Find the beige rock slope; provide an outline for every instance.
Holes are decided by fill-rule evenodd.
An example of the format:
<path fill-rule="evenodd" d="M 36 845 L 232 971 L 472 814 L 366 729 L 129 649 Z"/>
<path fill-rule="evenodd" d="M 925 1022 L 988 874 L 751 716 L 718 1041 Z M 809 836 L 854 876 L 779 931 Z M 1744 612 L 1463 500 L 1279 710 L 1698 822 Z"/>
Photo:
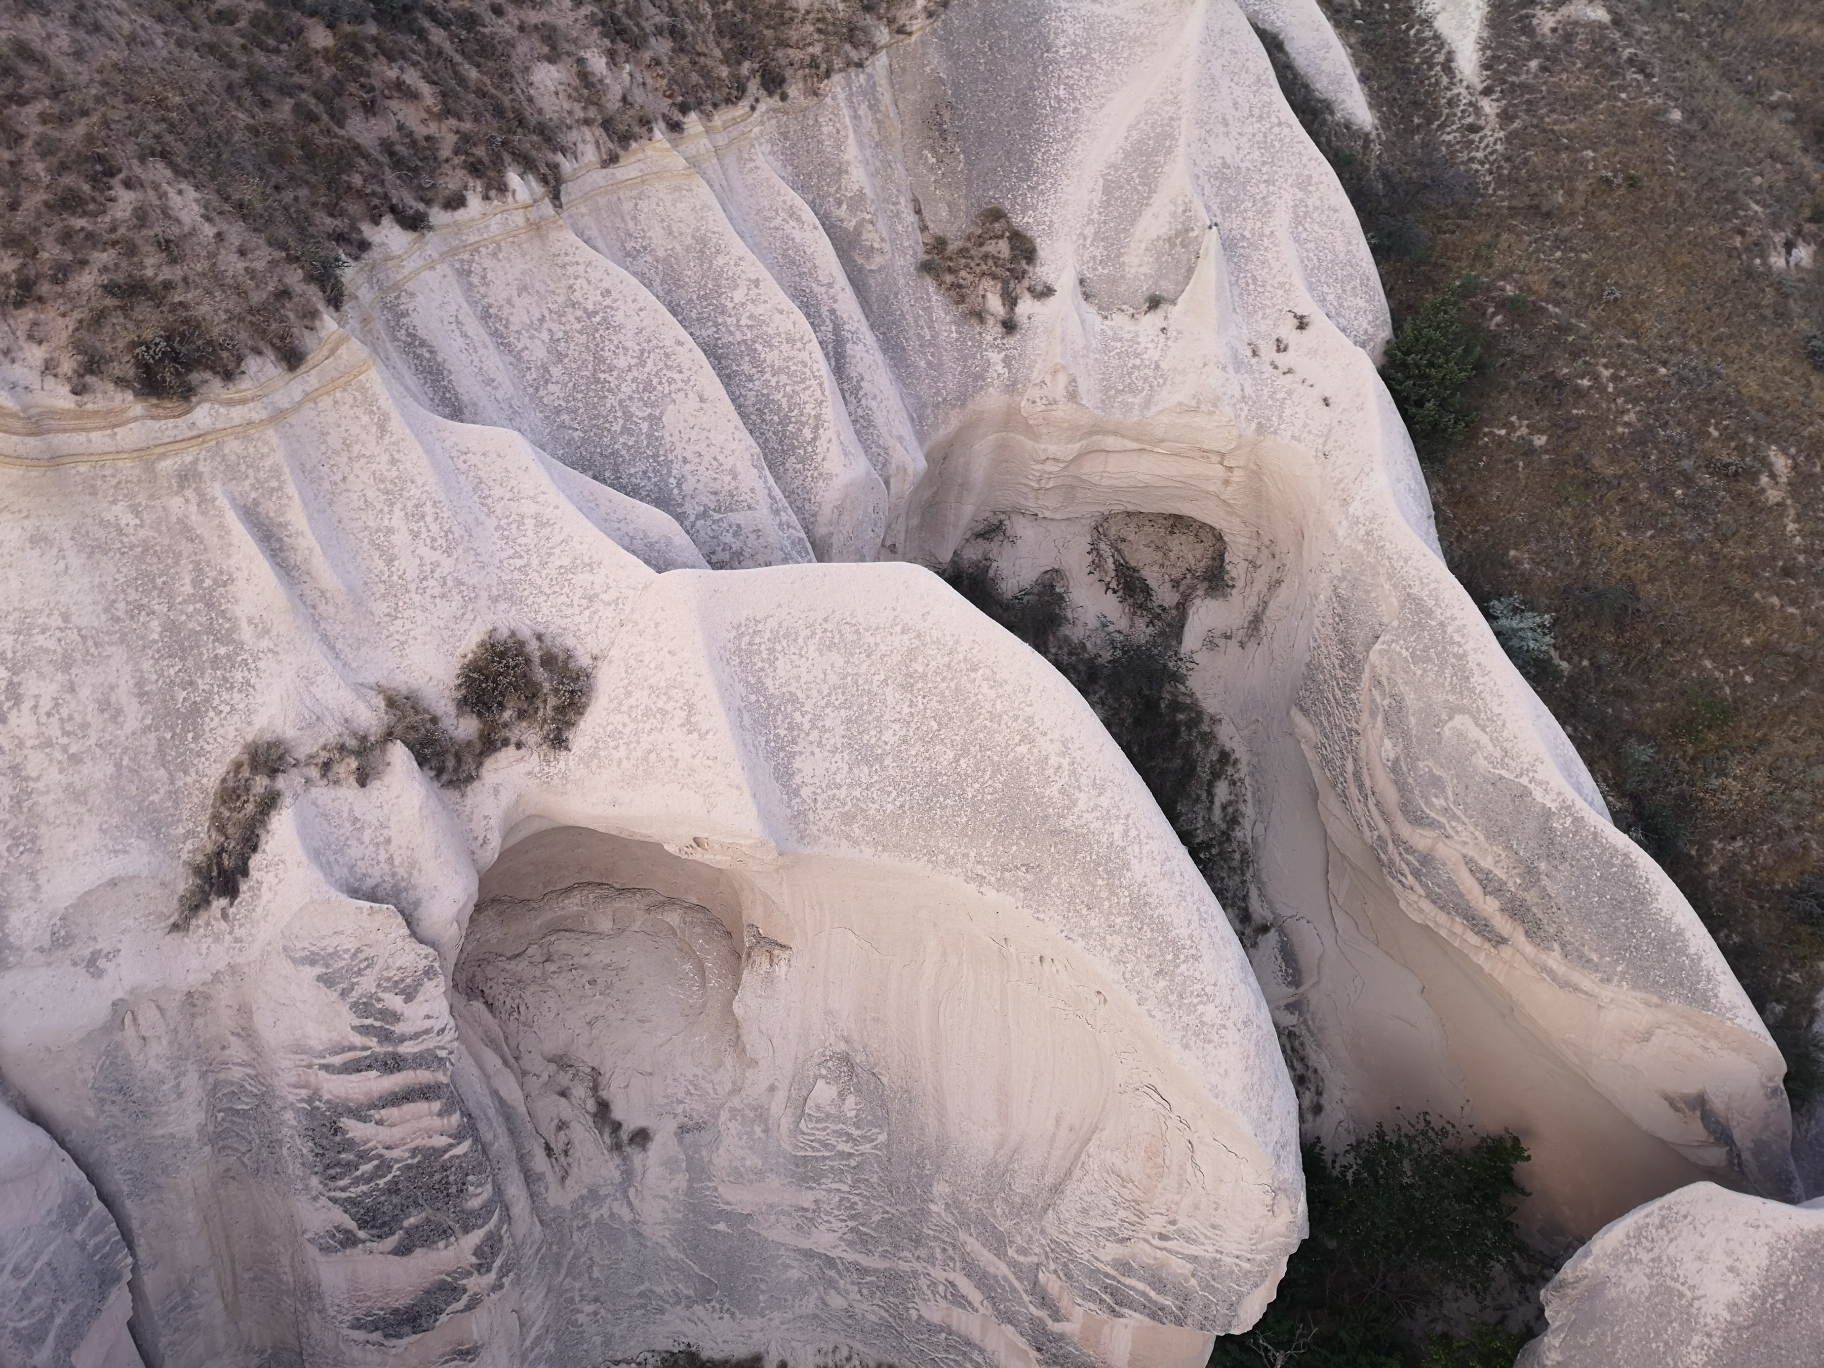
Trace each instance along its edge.
<path fill-rule="evenodd" d="M 610 1361 L 679 1342 L 807 1360 L 834 1346 L 904 1363 L 1190 1365 L 1257 1316 L 1303 1226 L 1295 1109 L 1268 1004 L 1331 1133 L 1421 1105 L 1524 1135 L 1539 1222 L 1581 1232 L 1701 1171 L 1779 1191 L 1789 1170 L 1779 1058 L 1688 906 L 1607 820 L 1582 768 L 1436 558 L 1423 482 L 1370 360 L 1388 325 L 1371 261 L 1342 193 L 1285 108 L 1247 18 L 1276 29 L 1339 102 L 1353 86 L 1312 6 L 965 4 L 807 106 L 768 107 L 572 175 L 563 203 L 500 203 L 390 244 L 350 276 L 347 317 L 302 371 L 176 409 L 81 407 L 22 392 L 0 416 L 0 533 L 6 565 L 0 953 L 0 1071 L 20 1110 L 81 1169 L 132 1251 L 134 1336 L 164 1364 Z M 1260 936 L 1250 958 L 1134 771 L 1060 676 L 917 565 L 807 563 L 986 555 L 1011 588 L 1055 568 L 1084 622 L 1127 612 L 1089 564 L 1109 513 L 1175 514 L 1219 531 L 1234 585 L 1187 599 L 1183 647 L 1241 762 Z M 522 730 L 466 784 L 451 750 L 463 660 L 492 632 L 587 663 L 594 682 L 574 732 Z M 1000 204 L 1034 237 L 1047 296 L 969 319 L 923 274 L 915 199 L 933 228 L 959 238 L 980 208 Z M 218 794 L 266 825 L 239 895 L 170 930 L 209 833 L 238 830 Z M 105 1214 L 73 1184 L 67 1238 L 30 1257 L 94 1261 Z M 129 1354 L 102 1273 L 79 1330 Z"/>

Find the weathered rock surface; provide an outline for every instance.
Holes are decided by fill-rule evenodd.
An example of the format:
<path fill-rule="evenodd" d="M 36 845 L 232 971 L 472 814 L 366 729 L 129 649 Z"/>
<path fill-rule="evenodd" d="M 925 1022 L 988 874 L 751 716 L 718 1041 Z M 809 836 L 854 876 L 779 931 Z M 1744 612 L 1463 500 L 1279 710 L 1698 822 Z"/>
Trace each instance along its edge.
<path fill-rule="evenodd" d="M 301 371 L 188 406 L 83 407 L 20 394 L 0 416 L 0 554 L 10 568 L 0 662 L 0 831 L 0 1073 L 43 1129 L 0 1144 L 9 1164 L 49 1134 L 98 1191 L 133 1253 L 134 1334 L 166 1364 L 612 1361 L 679 1342 L 806 1361 L 837 1347 L 900 1363 L 1190 1365 L 1257 1316 L 1303 1226 L 1296 1111 L 1274 1017 L 1326 1135 L 1423 1106 L 1522 1133 L 1540 1226 L 1580 1233 L 1707 1170 L 1778 1193 L 1791 1182 L 1780 1058 L 1688 906 L 1608 820 L 1583 768 L 1437 558 L 1422 477 L 1371 360 L 1389 326 L 1370 257 L 1338 184 L 1287 111 L 1248 19 L 1274 29 L 1334 101 L 1354 88 L 1314 7 L 1145 0 L 1099 7 L 966 3 L 805 107 L 767 107 L 571 176 L 562 207 L 515 200 L 396 241 L 351 275 L 345 324 Z M 1082 700 L 1047 664 L 916 565 L 807 563 L 984 555 L 1013 589 L 1055 570 L 1083 623 L 1130 612 L 1090 564 L 1109 513 L 1192 518 L 1224 547 L 1232 583 L 1185 597 L 1180 648 L 1237 758 L 1252 963 L 1167 821 Z M 565 650 L 594 669 L 587 711 L 559 744 L 522 737 L 457 785 L 434 748 L 475 742 L 480 713 L 459 719 L 459 663 L 497 631 Z M 919 218 L 956 237 L 990 204 L 1025 226 L 1050 295 L 972 320 L 920 272 Z M 257 755 L 242 814 L 261 835 L 236 895 L 171 931 L 188 883 L 230 762 Z M 55 1334 L 119 1344 L 107 1298 L 84 1300 Z M 89 1205 L 45 1250 L 102 1248 Z"/>
<path fill-rule="evenodd" d="M 1549 1330 L 1524 1350 L 1517 1368 L 1664 1368 L 1767 1368 L 1824 1362 L 1824 1198 L 1792 1207 L 1698 1182 L 1645 1205 L 1610 1224 L 1576 1254 L 1544 1291 Z"/>
<path fill-rule="evenodd" d="M 0 1098 L 0 1362 L 34 1366 L 73 1365 L 77 1368 L 139 1368 L 141 1360 L 126 1330 L 130 1309 L 127 1281 L 133 1262 L 114 1222 L 79 1169 L 48 1134 L 24 1119 Z"/>
<path fill-rule="evenodd" d="M 1293 1103 L 1260 993 L 1214 901 L 1128 766 L 1066 683 L 920 568 L 888 565 L 655 574 L 607 539 L 547 461 L 514 433 L 438 420 L 400 397 L 351 343 L 229 423 L 210 410 L 129 429 L 137 457 L 10 468 L 9 550 L 31 563 L 11 667 L 41 682 L 15 713 L 11 826 L 47 849 L 8 866 L 6 1073 L 134 1232 L 137 1327 L 167 1362 L 395 1361 L 399 1353 L 555 1364 L 690 1341 L 734 1353 L 764 1345 L 796 1358 L 835 1344 L 909 1362 L 1088 1361 L 1098 1335 L 1154 1345 L 1132 1362 L 1187 1362 L 1261 1307 L 1302 1226 Z M 438 788 L 399 743 L 378 750 L 366 785 L 293 767 L 238 898 L 169 931 L 220 767 L 253 736 L 282 741 L 299 758 L 382 723 L 376 689 L 415 691 L 451 716 L 451 674 L 478 634 L 503 621 L 596 661 L 593 701 L 565 751 L 508 751 L 466 789 Z M 90 795 L 80 824 L 52 819 L 73 793 Z M 104 652 L 127 668 L 83 669 Z"/>

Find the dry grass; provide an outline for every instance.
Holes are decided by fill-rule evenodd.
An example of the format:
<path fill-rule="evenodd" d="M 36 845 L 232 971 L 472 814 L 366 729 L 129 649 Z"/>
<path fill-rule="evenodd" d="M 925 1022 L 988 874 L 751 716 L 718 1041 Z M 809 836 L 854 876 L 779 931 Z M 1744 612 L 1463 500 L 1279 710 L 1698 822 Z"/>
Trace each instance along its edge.
<path fill-rule="evenodd" d="M 1544 22 L 1545 10 L 1494 5 L 1482 63 L 1501 136 L 1493 143 L 1462 126 L 1461 99 L 1436 80 L 1413 79 L 1441 57 L 1408 0 L 1347 6 L 1328 4 L 1355 53 L 1384 130 L 1367 172 L 1333 152 L 1369 223 L 1384 222 L 1376 181 L 1436 167 L 1400 252 L 1376 243 L 1396 316 L 1464 272 L 1481 279 L 1469 308 L 1486 335 L 1486 366 L 1468 392 L 1481 423 L 1431 474 L 1441 536 L 1451 565 L 1480 603 L 1513 594 L 1554 615 L 1557 649 L 1570 671 L 1540 690 L 1593 768 L 1623 826 L 1652 851 L 1690 897 L 1794 1064 L 1794 1094 L 1819 1085 L 1804 1046 L 1824 984 L 1824 927 L 1803 915 L 1802 891 L 1824 874 L 1817 814 L 1824 799 L 1824 702 L 1819 693 L 1824 377 L 1806 357 L 1805 337 L 1824 328 L 1824 18 L 1809 0 L 1611 0 L 1612 23 Z"/>
<path fill-rule="evenodd" d="M 78 394 L 101 382 L 164 399 L 187 399 L 203 376 L 233 377 L 256 354 L 295 367 L 308 350 L 324 309 L 341 306 L 341 275 L 386 217 L 417 231 L 433 210 L 461 208 L 469 194 L 501 195 L 513 170 L 556 192 L 562 161 L 604 159 L 693 112 L 818 90 L 830 76 L 937 13 L 949 0 L 389 0 L 0 0 L 0 350 L 17 363 L 29 355 Z"/>

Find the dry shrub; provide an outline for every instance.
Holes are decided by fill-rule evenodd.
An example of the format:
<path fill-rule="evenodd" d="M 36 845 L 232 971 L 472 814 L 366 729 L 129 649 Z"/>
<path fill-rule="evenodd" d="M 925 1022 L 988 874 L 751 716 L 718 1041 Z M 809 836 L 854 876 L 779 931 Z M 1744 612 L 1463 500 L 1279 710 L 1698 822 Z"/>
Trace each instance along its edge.
<path fill-rule="evenodd" d="M 1009 333 L 1017 328 L 1016 310 L 1022 293 L 1041 300 L 1054 293 L 1053 287 L 1033 280 L 1031 273 L 1037 261 L 1037 247 L 1033 239 L 1013 223 L 1004 209 L 992 205 L 981 210 L 965 236 L 955 243 L 929 227 L 917 198 L 913 202 L 924 253 L 918 269 L 932 278 L 945 295 L 975 321 L 985 321 L 992 314 Z"/>
<path fill-rule="evenodd" d="M 203 853 L 189 865 L 189 878 L 171 929 L 187 929 L 212 902 L 234 903 L 282 795 L 280 781 L 288 772 L 304 783 L 367 786 L 390 742 L 401 742 L 425 775 L 441 786 L 460 790 L 476 782 L 488 757 L 512 747 L 564 751 L 593 694 L 594 669 L 568 649 L 537 634 L 529 641 L 517 632 L 496 629 L 479 641 L 459 663 L 453 687 L 457 718 L 453 725 L 415 693 L 382 687 L 383 724 L 377 733 L 351 732 L 321 744 L 299 761 L 281 740 L 254 741 L 232 760 L 215 789 L 205 830 Z"/>
<path fill-rule="evenodd" d="M 252 858 L 258 850 L 266 827 L 280 800 L 279 777 L 292 767 L 292 757 L 283 742 L 268 739 L 254 741 L 232 759 L 214 791 L 206 826 L 203 853 L 188 866 L 188 878 L 173 929 L 187 928 L 205 908 L 218 899 L 233 903 L 250 871 Z"/>
<path fill-rule="evenodd" d="M 453 688 L 457 719 L 453 726 L 415 694 L 384 691 L 386 722 L 378 742 L 400 741 L 427 775 L 443 786 L 461 789 L 476 781 L 487 758 L 509 748 L 540 747 L 555 751 L 567 750 L 574 728 L 587 707 L 593 688 L 593 669 L 569 651 L 538 634 L 530 641 L 516 632 L 494 630 L 475 645 L 459 665 Z"/>

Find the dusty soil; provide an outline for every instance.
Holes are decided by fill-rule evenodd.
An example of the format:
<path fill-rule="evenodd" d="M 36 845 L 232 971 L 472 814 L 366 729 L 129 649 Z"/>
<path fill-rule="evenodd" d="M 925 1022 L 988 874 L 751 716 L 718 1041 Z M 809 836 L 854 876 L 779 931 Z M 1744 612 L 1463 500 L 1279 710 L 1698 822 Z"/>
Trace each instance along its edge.
<path fill-rule="evenodd" d="M 1452 281 L 1469 275 L 1465 309 L 1485 333 L 1484 366 L 1466 393 L 1479 424 L 1428 469 L 1446 558 L 1480 604 L 1511 595 L 1552 616 L 1562 678 L 1542 678 L 1540 692 L 1590 763 L 1621 825 L 1660 861 L 1697 908 L 1788 1056 L 1795 1103 L 1824 1095 L 1817 1031 L 1824 980 L 1824 858 L 1818 816 L 1824 788 L 1821 610 L 1824 605 L 1824 370 L 1808 356 L 1807 338 L 1824 332 L 1824 11 L 1812 0 L 1624 0 L 1539 7 L 1491 0 L 1476 95 L 1458 85 L 1445 50 L 1409 0 L 1323 0 L 1354 54 L 1381 127 L 1372 141 L 1308 117 L 1363 214 L 1397 318 Z"/>

